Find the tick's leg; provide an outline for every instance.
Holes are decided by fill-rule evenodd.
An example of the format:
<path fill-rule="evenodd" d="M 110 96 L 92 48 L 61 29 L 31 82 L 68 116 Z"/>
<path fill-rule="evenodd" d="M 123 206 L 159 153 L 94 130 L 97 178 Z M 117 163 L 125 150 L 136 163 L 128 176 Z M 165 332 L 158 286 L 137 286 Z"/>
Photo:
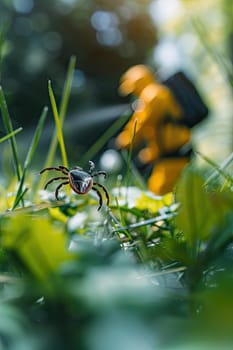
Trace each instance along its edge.
<path fill-rule="evenodd" d="M 54 178 L 53 178 L 46 183 L 44 189 L 46 189 L 48 185 L 52 183 L 53 181 L 62 180 L 67 180 L 67 177 L 56 177 Z"/>
<path fill-rule="evenodd" d="M 99 198 L 99 206 L 97 210 L 99 211 L 101 209 L 102 205 L 102 196 L 100 192 L 97 188 L 93 187 L 91 188 L 95 191 L 96 191 L 97 194 Z"/>
<path fill-rule="evenodd" d="M 88 173 L 91 174 L 95 168 L 95 166 L 94 162 L 90 161 L 89 162 L 90 167 Z"/>
<path fill-rule="evenodd" d="M 58 193 L 60 189 L 63 185 L 65 185 L 69 184 L 69 181 L 65 182 L 64 182 L 59 185 L 56 189 L 55 194 L 56 199 L 59 200 Z"/>
<path fill-rule="evenodd" d="M 104 191 L 107 201 L 107 205 L 109 205 L 109 195 L 107 189 L 101 184 L 94 182 L 93 185 L 95 186 L 99 186 Z"/>
<path fill-rule="evenodd" d="M 64 171 L 64 170 L 62 166 L 60 168 L 60 166 L 58 167 L 51 167 L 45 168 L 40 171 L 40 174 L 44 173 L 45 171 L 49 171 L 54 170 L 59 171 L 66 175 L 68 174 Z"/>
<path fill-rule="evenodd" d="M 103 175 L 105 179 L 107 175 L 105 171 L 99 171 L 92 174 L 93 178 L 94 176 Z"/>
<path fill-rule="evenodd" d="M 68 175 L 69 171 L 70 170 L 66 167 L 64 166 L 60 166 L 57 168 L 61 169 L 61 170 L 63 173 Z"/>

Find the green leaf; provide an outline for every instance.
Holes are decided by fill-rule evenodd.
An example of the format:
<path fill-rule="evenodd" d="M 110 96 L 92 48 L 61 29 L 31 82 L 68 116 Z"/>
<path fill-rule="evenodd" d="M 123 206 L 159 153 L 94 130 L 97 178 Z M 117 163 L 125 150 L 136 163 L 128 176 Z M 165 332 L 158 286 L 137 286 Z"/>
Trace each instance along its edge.
<path fill-rule="evenodd" d="M 176 223 L 179 229 L 183 231 L 183 233 L 195 255 L 197 253 L 201 243 L 209 239 L 213 233 L 214 228 L 222 224 L 226 214 L 230 208 L 223 196 L 217 192 L 209 192 L 205 191 L 203 178 L 192 169 L 190 168 L 189 170 L 185 171 L 177 187 L 177 199 L 180 204 L 180 208 L 176 219 Z"/>
<path fill-rule="evenodd" d="M 41 217 L 33 218 L 27 215 L 17 215 L 6 222 L 1 229 L 2 239 L 2 244 L 4 248 L 15 252 L 25 268 L 37 279 L 43 281 L 48 279 L 51 274 L 55 273 L 61 264 L 73 258 L 73 255 L 68 251 L 67 246 L 66 237 L 59 227 L 55 227 L 48 219 Z"/>

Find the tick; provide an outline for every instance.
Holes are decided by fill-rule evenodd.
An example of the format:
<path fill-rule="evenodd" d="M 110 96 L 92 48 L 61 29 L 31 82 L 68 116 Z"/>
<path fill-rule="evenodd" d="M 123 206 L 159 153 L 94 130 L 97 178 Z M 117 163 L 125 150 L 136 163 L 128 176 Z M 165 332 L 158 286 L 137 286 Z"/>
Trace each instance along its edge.
<path fill-rule="evenodd" d="M 67 185 L 69 184 L 73 191 L 81 195 L 87 194 L 90 190 L 94 190 L 97 194 L 99 199 L 99 205 L 98 210 L 100 210 L 102 206 L 103 202 L 102 194 L 97 187 L 101 188 L 105 194 L 106 198 L 106 204 L 109 205 L 109 195 L 107 189 L 101 184 L 97 182 L 94 182 L 93 178 L 97 176 L 102 175 L 106 178 L 106 171 L 94 171 L 95 167 L 95 163 L 89 160 L 90 169 L 86 172 L 80 167 L 76 166 L 74 169 L 70 170 L 66 167 L 61 165 L 56 167 L 48 167 L 41 170 L 40 175 L 46 171 L 50 171 L 54 170 L 60 172 L 66 176 L 61 176 L 52 178 L 46 183 L 44 189 L 46 189 L 48 185 L 55 181 L 61 180 L 65 180 L 64 182 L 60 183 L 57 187 L 55 191 L 55 196 L 58 201 L 59 199 L 58 195 L 59 191 L 63 185 Z"/>

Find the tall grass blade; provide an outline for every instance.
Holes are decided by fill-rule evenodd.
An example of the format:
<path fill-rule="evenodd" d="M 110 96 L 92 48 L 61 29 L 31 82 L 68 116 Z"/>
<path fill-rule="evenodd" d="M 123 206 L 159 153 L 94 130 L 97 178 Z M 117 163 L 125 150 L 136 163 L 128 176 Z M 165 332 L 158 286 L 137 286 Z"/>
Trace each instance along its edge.
<path fill-rule="evenodd" d="M 47 116 L 48 111 L 48 107 L 44 107 L 44 108 L 41 115 L 36 129 L 29 148 L 25 159 L 21 178 L 19 184 L 14 203 L 12 209 L 13 210 L 16 208 L 20 200 L 26 192 L 23 188 L 24 183 L 26 174 L 26 172 L 32 160 L 36 150 L 41 134 L 45 120 Z"/>
<path fill-rule="evenodd" d="M 62 125 L 58 111 L 57 106 L 51 83 L 51 81 L 48 82 L 48 87 L 50 99 L 51 104 L 54 118 L 56 126 L 57 138 L 59 143 L 61 154 L 63 165 L 66 167 L 68 167 L 68 162 L 63 135 L 62 129 Z"/>
<path fill-rule="evenodd" d="M 137 124 L 137 118 L 134 123 L 134 125 L 132 139 L 130 146 L 129 151 L 127 162 L 127 168 L 125 180 L 126 186 L 126 188 L 128 188 L 130 179 L 131 171 L 131 165 L 133 152 L 135 136 L 136 132 Z"/>
<path fill-rule="evenodd" d="M 224 172 L 224 169 L 228 167 L 233 161 L 233 151 L 219 166 L 211 160 L 202 154 L 201 154 L 198 152 L 197 152 L 204 160 L 212 166 L 215 170 L 207 179 L 204 184 L 205 185 L 209 184 L 211 181 L 220 175 L 222 175 L 227 180 L 231 180 L 229 181 L 233 182 L 233 180 L 229 175 Z"/>
<path fill-rule="evenodd" d="M 0 85 L 0 107 L 5 128 L 7 133 L 9 134 L 13 132 L 13 129 L 11 120 L 6 101 L 5 96 L 3 90 L 3 89 Z M 16 140 L 14 134 L 9 140 L 11 146 L 15 168 L 17 178 L 20 182 L 21 174 L 21 169 L 18 154 Z"/>
<path fill-rule="evenodd" d="M 28 188 L 24 188 L 23 191 L 20 192 L 18 196 L 16 196 L 14 204 L 12 208 L 13 211 L 16 207 L 17 207 L 21 200 L 22 203 L 24 203 L 23 200 L 24 196 L 28 190 Z"/>
<path fill-rule="evenodd" d="M 80 165 L 84 165 L 95 156 L 116 133 L 125 123 L 129 118 L 130 114 L 131 116 L 131 112 L 132 111 L 128 110 L 124 114 L 113 123 L 103 134 L 89 149 L 84 155 L 80 161 Z"/>
<path fill-rule="evenodd" d="M 1 143 L 9 139 L 17 134 L 23 130 L 23 128 L 21 127 L 13 131 L 5 136 L 1 138 L 0 139 L 0 143 Z"/>
<path fill-rule="evenodd" d="M 75 67 L 76 62 L 76 58 L 75 56 L 71 56 L 67 72 L 67 74 L 63 90 L 61 102 L 59 110 L 60 114 L 61 123 L 63 124 L 66 114 L 70 96 L 71 92 L 73 78 Z"/>
<path fill-rule="evenodd" d="M 67 110 L 70 95 L 71 91 L 73 77 L 76 61 L 76 57 L 72 56 L 70 60 L 67 72 L 67 74 L 64 86 L 59 112 L 60 120 L 61 127 L 62 127 L 64 122 Z M 58 142 L 57 134 L 57 130 L 55 130 L 53 134 L 52 140 L 50 145 L 48 154 L 44 167 L 48 167 L 52 165 L 56 151 Z"/>
<path fill-rule="evenodd" d="M 126 180 L 126 187 L 128 187 L 129 183 L 129 177 L 133 178 L 133 181 L 134 185 L 138 186 L 141 190 L 143 190 L 147 189 L 147 187 L 145 179 L 140 173 L 136 166 L 134 164 L 132 160 L 129 165 L 129 161 L 130 157 L 126 150 L 122 150 L 121 155 L 122 153 L 122 158 L 123 158 L 127 165 L 127 168 L 128 170 L 130 165 L 130 174 L 127 175 Z"/>
<path fill-rule="evenodd" d="M 131 230 L 136 228 L 143 227 L 149 225 L 153 225 L 158 222 L 165 220 L 167 220 L 171 219 L 175 216 L 174 212 L 173 214 L 165 214 L 167 213 L 160 215 L 156 217 L 138 222 L 125 226 L 118 227 L 118 228 L 113 230 L 112 233 L 120 232 L 124 232 L 127 230 Z"/>

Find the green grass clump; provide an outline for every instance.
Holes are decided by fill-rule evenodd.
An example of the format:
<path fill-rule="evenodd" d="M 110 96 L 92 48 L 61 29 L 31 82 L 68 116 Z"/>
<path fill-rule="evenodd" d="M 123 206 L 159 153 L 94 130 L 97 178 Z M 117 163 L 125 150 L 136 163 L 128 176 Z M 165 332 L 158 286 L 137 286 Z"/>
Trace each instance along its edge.
<path fill-rule="evenodd" d="M 47 106 L 43 110 L 23 164 L 19 162 L 16 136 L 21 129 L 13 130 L 4 94 L 1 88 L 0 101 L 1 113 L 7 134 L 0 142 L 0 148 L 7 139 L 11 148 L 14 167 L 8 187 L 1 188 L 0 213 L 0 349 L 84 349 L 96 350 L 141 349 L 203 349 L 216 348 L 227 349 L 232 340 L 233 308 L 232 294 L 233 290 L 232 248 L 233 244 L 233 214 L 232 177 L 228 170 L 232 163 L 232 154 L 220 165 L 199 154 L 207 163 L 206 171 L 201 171 L 194 162 L 186 169 L 173 193 L 158 197 L 147 192 L 132 166 L 131 153 L 121 155 L 126 165 L 126 175 L 122 183 L 114 184 L 109 188 L 110 206 L 103 205 L 101 212 L 97 211 L 98 204 L 96 198 L 90 194 L 82 196 L 66 192 L 61 200 L 56 202 L 53 192 L 45 191 L 40 193 L 46 181 L 44 176 L 38 183 L 31 175 L 33 162 L 36 158 L 38 144 L 48 112 Z M 56 149 L 60 145 L 61 163 L 68 167 L 68 156 L 66 152 L 63 126 L 68 105 L 75 59 L 71 58 L 59 110 L 52 87 L 49 82 L 49 94 L 56 127 L 45 166 L 53 166 Z M 83 159 L 88 160 L 87 156 L 97 154 L 122 121 L 122 119 L 108 130 Z"/>

